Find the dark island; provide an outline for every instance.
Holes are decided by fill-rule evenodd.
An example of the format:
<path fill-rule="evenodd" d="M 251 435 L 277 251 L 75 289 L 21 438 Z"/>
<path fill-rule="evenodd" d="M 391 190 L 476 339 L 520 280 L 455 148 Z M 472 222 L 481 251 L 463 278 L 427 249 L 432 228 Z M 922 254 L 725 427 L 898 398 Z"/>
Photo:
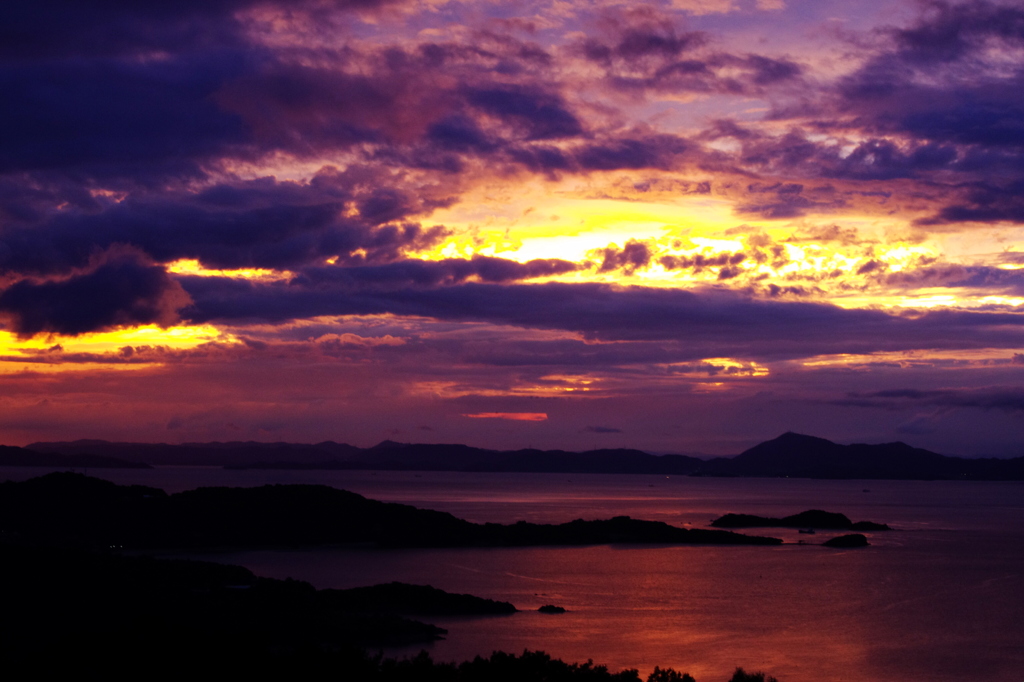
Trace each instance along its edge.
<path fill-rule="evenodd" d="M 477 615 L 508 610 L 502 603 L 446 593 L 428 587 L 394 584 L 348 590 L 317 590 L 302 581 L 259 578 L 243 567 L 204 562 L 121 556 L 107 552 L 0 543 L 4 616 L 0 621 L 0 652 L 6 672 L 31 671 L 32 677 L 76 679 L 95 676 L 105 679 L 241 677 L 252 679 L 340 679 L 355 682 L 489 682 L 500 679 L 521 682 L 641 682 L 636 669 L 614 672 L 594 663 L 566 663 L 539 651 L 525 651 L 520 655 L 498 652 L 458 664 L 434 661 L 424 652 L 402 661 L 370 653 L 367 647 L 428 642 L 446 634 L 442 628 L 396 616 L 393 611 L 426 611 L 433 615 Z M 695 682 L 690 675 L 657 667 L 647 682 Z M 737 670 L 729 682 L 764 682 L 766 677 Z"/>
<path fill-rule="evenodd" d="M 775 538 L 745 535 L 723 530 L 683 529 L 660 522 L 638 520 L 623 516 L 605 520 L 578 520 L 561 524 L 475 524 L 446 513 L 368 499 L 357 494 L 321 485 L 272 485 L 250 488 L 201 488 L 171 495 L 159 489 L 143 486 L 125 486 L 64 471 L 20 482 L 0 482 L 0 533 L 51 544 L 132 549 L 187 549 L 233 547 L 295 547 L 359 543 L 382 547 L 498 547 L 613 544 L 707 544 L 774 545 L 783 542 Z"/>
<path fill-rule="evenodd" d="M 550 604 L 537 608 L 538 612 L 549 614 L 561 614 L 566 613 L 566 608 Z"/>
<path fill-rule="evenodd" d="M 869 545 L 867 538 L 862 534 L 849 534 L 836 537 L 822 543 L 823 546 L 835 548 L 850 548 L 865 547 Z"/>
<path fill-rule="evenodd" d="M 0 653 L 6 671 L 31 670 L 33 676 L 76 679 L 93 675 L 110 680 L 183 677 L 241 676 L 252 679 L 341 679 L 356 682 L 489 682 L 500 679 L 521 682 L 641 682 L 636 669 L 614 672 L 594 663 L 566 663 L 539 651 L 525 651 L 520 655 L 498 652 L 458 664 L 433 661 L 425 652 L 402 661 L 370 653 L 367 647 L 428 642 L 445 635 L 445 629 L 397 616 L 396 612 L 429 615 L 495 615 L 516 610 L 506 603 L 447 593 L 428 587 L 394 583 L 350 590 L 318 590 L 303 581 L 259 578 L 243 567 L 197 561 L 130 557 L 102 551 L 33 546 L 0 541 L 4 617 L 0 619 Z M 647 682 L 695 682 L 690 675 L 656 667 Z M 737 669 L 729 682 L 765 682 L 773 679 Z"/>
<path fill-rule="evenodd" d="M 320 590 L 331 606 L 341 611 L 348 612 L 426 616 L 460 616 L 505 615 L 514 613 L 518 610 L 509 602 L 490 600 L 466 594 L 454 594 L 429 586 L 413 585 L 397 582 L 342 590 Z"/>
<path fill-rule="evenodd" d="M 768 527 L 841 530 L 878 531 L 892 530 L 887 524 L 864 521 L 853 523 L 849 518 L 842 514 L 820 510 L 809 510 L 782 518 L 764 517 L 755 515 L 730 513 L 712 521 L 712 526 L 723 528 L 745 528 Z"/>
<path fill-rule="evenodd" d="M 485 615 L 515 613 L 513 605 L 472 596 L 451 594 L 426 586 L 394 584 L 351 590 L 318 590 L 303 581 L 259 578 L 243 567 L 198 561 L 126 556 L 109 552 L 3 543 L 0 548 L 4 579 L 3 643 L 18 650 L 30 651 L 41 642 L 48 646 L 63 639 L 119 633 L 124 624 L 137 624 L 174 637 L 176 633 L 215 641 L 234 638 L 249 639 L 276 646 L 296 646 L 308 642 L 327 645 L 346 643 L 377 646 L 428 642 L 444 636 L 444 629 L 400 616 Z"/>
<path fill-rule="evenodd" d="M 526 682 L 640 682 L 636 669 L 614 672 L 594 663 L 566 663 L 538 651 L 516 655 L 499 652 L 459 664 L 434 662 L 426 653 L 401 661 L 370 654 L 365 647 L 429 642 L 447 634 L 444 629 L 408 616 L 511 616 L 517 611 L 512 604 L 422 586 L 393 583 L 345 590 L 317 589 L 303 581 L 260 578 L 241 566 L 125 555 L 113 548 L 309 545 L 364 541 L 382 546 L 496 546 L 530 544 L 586 544 L 598 542 L 690 542 L 778 544 L 779 540 L 713 530 L 689 530 L 621 517 L 603 521 L 578 521 L 560 525 L 514 524 L 473 524 L 443 513 L 379 502 L 323 486 L 267 486 L 247 489 L 207 488 L 174 495 L 146 486 L 122 486 L 78 474 L 58 473 L 19 483 L 0 483 L 0 596 L 5 608 L 0 624 L 0 653 L 8 670 L 31 670 L 36 677 L 102 676 L 112 681 L 156 674 L 161 677 L 203 676 L 305 679 L 344 679 L 356 682 L 480 682 L 505 679 Z M 694 682 L 688 674 L 657 668 L 648 682 Z M 737 669 L 730 682 L 762 682 L 766 677 Z M 561 606 L 541 609 L 561 613 Z"/>

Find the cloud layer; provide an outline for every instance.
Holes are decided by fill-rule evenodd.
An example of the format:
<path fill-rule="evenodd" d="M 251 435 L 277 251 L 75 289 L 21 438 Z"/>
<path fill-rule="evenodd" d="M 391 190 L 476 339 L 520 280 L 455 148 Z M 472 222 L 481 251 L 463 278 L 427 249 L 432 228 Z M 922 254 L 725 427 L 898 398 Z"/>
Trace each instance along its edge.
<path fill-rule="evenodd" d="M 457 415 L 549 415 L 545 421 L 503 416 L 500 428 L 595 434 L 631 445 L 642 421 L 658 449 L 671 449 L 674 427 L 639 416 L 647 392 L 696 415 L 714 391 L 731 392 L 729 415 L 751 400 L 774 416 L 750 439 L 773 436 L 812 401 L 838 425 L 830 437 L 874 434 L 858 414 L 902 413 L 877 435 L 898 434 L 901 423 L 938 424 L 923 409 L 990 421 L 1010 412 L 1020 378 L 1024 289 L 1024 11 L 1015 2 L 902 2 L 880 20 L 869 2 L 824 9 L 814 3 L 531 3 L 528 13 L 500 3 L 409 3 L 398 0 L 215 0 L 166 3 L 44 0 L 0 6 L 0 286 L 3 382 L 10 382 L 13 440 L 53 427 L 45 405 L 68 404 L 67 386 L 40 395 L 11 378 L 19 370 L 75 372 L 97 385 L 91 406 L 125 390 L 109 366 L 160 374 L 163 386 L 192 385 L 202 407 L 168 407 L 139 387 L 149 438 L 169 424 L 188 438 L 267 420 L 240 406 L 230 417 L 199 417 L 250 388 L 242 368 L 266 379 L 276 410 L 327 374 L 380 394 L 366 439 L 382 435 L 388 418 L 413 430 Z M 994 426 L 991 448 L 1005 450 L 1020 432 L 1007 422 Z M 290 423 L 316 423 L 328 409 L 310 406 L 308 420 L 289 407 Z M 578 410 L 527 403 L 561 396 Z M 728 419 L 695 439 L 714 449 L 710 430 L 735 428 Z"/>

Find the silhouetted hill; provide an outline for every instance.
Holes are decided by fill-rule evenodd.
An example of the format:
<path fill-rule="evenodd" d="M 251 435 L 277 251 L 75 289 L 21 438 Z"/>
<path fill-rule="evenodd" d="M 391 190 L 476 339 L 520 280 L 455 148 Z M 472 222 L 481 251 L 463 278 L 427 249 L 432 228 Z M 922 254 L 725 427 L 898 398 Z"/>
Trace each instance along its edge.
<path fill-rule="evenodd" d="M 865 521 L 853 523 L 845 514 L 816 510 L 810 510 L 781 518 L 767 517 L 745 514 L 729 513 L 713 521 L 711 526 L 723 528 L 781 527 L 796 528 L 809 528 L 843 530 L 865 530 L 875 531 L 890 530 L 888 524 Z"/>
<path fill-rule="evenodd" d="M 524 449 L 513 451 L 497 451 L 456 444 L 404 444 L 386 441 L 378 445 L 355 454 L 345 460 L 299 463 L 263 461 L 231 468 L 290 469 L 351 469 L 494 472 L 605 473 L 688 475 L 695 472 L 703 462 L 699 459 L 681 455 L 656 456 L 634 449 L 603 449 L 580 452 L 557 450 Z"/>
<path fill-rule="evenodd" d="M 686 475 L 696 471 L 703 462 L 696 458 L 680 455 L 655 456 L 635 449 L 600 449 L 581 452 L 571 452 L 559 450 L 522 449 L 514 451 L 490 451 L 476 450 L 476 454 L 491 453 L 487 459 L 470 459 L 468 451 L 461 471 L 469 471 L 574 473 L 620 473 Z M 432 446 L 408 445 L 401 449 L 399 457 L 422 458 L 431 456 L 440 464 L 449 453 L 445 449 L 453 446 Z"/>
<path fill-rule="evenodd" d="M 162 464 L 225 466 L 231 468 L 341 470 L 397 470 L 489 472 L 591 473 L 855 479 L 925 479 L 1024 480 L 1024 457 L 1009 459 L 949 457 L 902 443 L 840 445 L 829 440 L 790 432 L 751 448 L 736 456 L 705 460 L 683 455 L 653 455 L 634 449 L 600 449 L 581 452 L 529 449 L 510 451 L 491 450 L 459 444 L 414 444 L 386 441 L 367 449 L 331 442 L 307 445 L 301 444 L 241 442 L 173 445 L 84 441 L 30 444 L 27 448 L 37 452 L 63 455 L 113 457 L 128 461 Z"/>
<path fill-rule="evenodd" d="M 865 536 L 861 534 L 851 534 L 833 538 L 822 543 L 823 546 L 835 548 L 852 548 L 869 546 L 869 542 Z"/>
<path fill-rule="evenodd" d="M 260 578 L 244 567 L 206 562 L 123 556 L 109 552 L 35 547 L 0 542 L 0 560 L 4 577 L 0 590 L 4 610 L 0 625 L 0 651 L 9 675 L 11 660 L 30 660 L 48 651 L 63 658 L 86 642 L 112 653 L 107 665 L 118 666 L 138 655 L 143 666 L 135 669 L 133 678 L 159 661 L 163 673 L 163 657 L 146 661 L 143 654 L 156 646 L 176 658 L 196 648 L 214 657 L 223 647 L 238 648 L 251 653 L 296 650 L 312 647 L 334 649 L 340 646 L 426 643 L 440 638 L 447 631 L 437 626 L 400 617 L 408 614 L 477 616 L 515 613 L 513 605 L 463 594 L 452 594 L 430 587 L 397 583 L 349 590 L 318 590 L 303 581 Z"/>
<path fill-rule="evenodd" d="M 705 462 L 697 474 L 709 476 L 784 477 L 842 479 L 939 479 L 1024 480 L 1024 457 L 1012 459 L 970 459 L 945 456 L 899 442 L 874 445 L 862 444 L 842 445 L 820 438 L 788 432 L 778 437 L 755 446 L 732 458 L 719 458 Z"/>
<path fill-rule="evenodd" d="M 151 468 L 148 464 L 141 462 L 132 462 L 108 456 L 91 454 L 79 454 L 67 455 L 45 452 L 34 451 L 29 449 L 10 446 L 0 446 L 0 466 L 27 466 L 56 467 L 72 469 L 99 468 Z"/>
<path fill-rule="evenodd" d="M 414 585 L 396 582 L 341 590 L 321 590 L 332 607 L 342 611 L 424 616 L 504 615 L 517 612 L 515 606 L 508 602 L 491 600 L 466 594 L 453 594 L 430 586 Z"/>
<path fill-rule="evenodd" d="M 459 664 L 432 661 L 425 651 L 410 659 L 389 659 L 361 648 L 431 642 L 447 632 L 442 628 L 377 611 L 373 603 L 358 611 L 349 610 L 342 597 L 352 590 L 317 590 L 304 581 L 257 578 L 245 568 L 202 562 L 118 556 L 110 553 L 18 547 L 0 543 L 0 565 L 4 569 L 0 592 L 4 612 L 0 622 L 0 653 L 8 679 L 87 679 L 118 680 L 159 679 L 334 680 L 362 682 L 642 682 L 635 669 L 611 674 L 603 665 L 567 663 L 536 651 L 515 655 L 498 652 Z M 647 682 L 692 682 L 693 678 L 668 669 Z M 446 604 L 460 597 L 424 587 Z M 419 594 L 419 586 L 391 584 L 385 591 L 408 588 Z"/>
<path fill-rule="evenodd" d="M 231 468 L 345 470 L 398 470 L 496 472 L 617 473 L 685 475 L 695 472 L 704 461 L 693 457 L 678 455 L 656 456 L 634 449 L 603 449 L 581 452 L 529 449 L 513 451 L 498 451 L 457 444 L 410 444 L 386 441 L 370 448 L 360 448 L 328 441 L 314 445 L 252 442 L 165 444 L 127 443 L 92 440 L 81 440 L 70 442 L 39 442 L 28 445 L 27 449 L 42 453 L 69 455 L 101 455 L 157 465 L 191 465 L 224 466 Z"/>
<path fill-rule="evenodd" d="M 628 517 L 550 525 L 520 522 L 512 525 L 471 523 L 447 513 L 372 500 L 350 492 L 319 485 L 272 485 L 250 488 L 201 488 L 171 495 L 146 486 L 123 486 L 73 473 L 56 473 L 22 482 L 0 482 L 0 535 L 28 542 L 65 546 L 143 548 L 170 548 L 300 546 L 351 543 L 396 547 L 584 545 L 618 543 L 707 544 L 779 544 L 780 540 L 718 530 L 677 528 L 661 522 L 635 520 Z"/>
<path fill-rule="evenodd" d="M 127 443 L 98 440 L 78 440 L 69 442 L 38 442 L 27 445 L 26 449 L 41 453 L 52 453 L 64 455 L 101 455 L 131 462 L 142 462 L 153 465 L 225 466 L 252 464 L 259 461 L 270 461 L 290 463 L 318 463 L 339 461 L 364 451 L 351 445 L 328 441 L 316 444 L 269 443 L 259 442 L 223 442 L 174 444 L 154 443 Z"/>

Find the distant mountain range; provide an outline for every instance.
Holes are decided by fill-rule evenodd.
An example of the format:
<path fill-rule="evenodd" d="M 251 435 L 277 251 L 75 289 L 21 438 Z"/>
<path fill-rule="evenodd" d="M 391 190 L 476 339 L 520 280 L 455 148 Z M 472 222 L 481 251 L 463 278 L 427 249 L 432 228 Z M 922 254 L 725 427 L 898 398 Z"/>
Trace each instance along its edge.
<path fill-rule="evenodd" d="M 122 443 L 94 440 L 80 440 L 71 442 L 32 443 L 25 448 L 9 448 L 43 455 L 78 456 L 99 454 L 128 462 L 142 462 L 152 465 L 197 465 L 273 469 L 343 469 L 506 472 L 610 473 L 634 473 L 687 475 L 694 472 L 704 460 L 682 455 L 653 455 L 633 449 L 608 449 L 583 452 L 529 449 L 513 451 L 497 451 L 456 444 L 408 444 L 386 441 L 367 449 L 329 441 L 317 444 L 266 443 L 251 442 L 164 444 Z M 6 463 L 0 453 L 0 464 Z"/>
<path fill-rule="evenodd" d="M 655 455 L 632 449 L 603 449 L 580 452 L 530 449 L 498 451 L 457 444 L 411 444 L 386 441 L 367 449 L 329 441 L 315 444 L 241 442 L 168 444 L 120 443 L 96 440 L 33 443 L 24 448 L 0 447 L 0 465 L 66 466 L 72 468 L 112 466 L 181 465 L 263 469 L 384 470 L 645 474 L 748 477 L 782 477 L 842 479 L 1024 480 L 1024 457 L 1009 459 L 949 457 L 901 443 L 841 445 L 822 438 L 789 432 L 733 456 L 706 460 L 684 455 Z"/>
<path fill-rule="evenodd" d="M 69 454 L 62 454 L 58 452 L 40 451 L 24 448 L 0 445 L 0 465 L 11 466 L 38 466 L 77 469 L 100 468 L 152 468 L 149 464 L 136 460 L 128 460 L 116 457 L 96 454 L 92 451 L 88 452 Z"/>

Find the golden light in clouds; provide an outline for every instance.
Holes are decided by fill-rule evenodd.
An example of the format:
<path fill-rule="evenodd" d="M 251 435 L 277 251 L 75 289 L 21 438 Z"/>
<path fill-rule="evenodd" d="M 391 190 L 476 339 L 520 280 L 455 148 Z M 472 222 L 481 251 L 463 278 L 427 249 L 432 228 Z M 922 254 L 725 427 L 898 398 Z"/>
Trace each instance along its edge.
<path fill-rule="evenodd" d="M 498 419 L 514 421 L 528 421 L 533 422 L 546 421 L 549 416 L 545 413 L 498 412 L 479 413 L 463 414 L 460 416 L 477 419 Z"/>
<path fill-rule="evenodd" d="M 977 298 L 978 301 L 981 306 L 988 306 L 992 305 L 1016 307 L 1024 305 L 1024 297 L 997 296 L 991 295 L 989 296 L 981 296 Z"/>
<path fill-rule="evenodd" d="M 623 365 L 610 372 L 594 371 L 583 374 L 554 373 L 532 378 L 522 377 L 507 378 L 504 386 L 497 386 L 485 379 L 475 379 L 470 373 L 463 381 L 443 380 L 414 381 L 406 388 L 410 396 L 449 399 L 472 397 L 481 398 L 570 398 L 586 400 L 615 397 L 635 392 L 638 385 L 645 385 L 645 390 L 672 389 L 684 384 L 695 390 L 703 390 L 701 386 L 712 386 L 721 392 L 745 383 L 763 381 L 771 375 L 770 367 L 762 363 L 731 358 L 710 358 L 686 363 L 662 363 Z"/>
<path fill-rule="evenodd" d="M 582 395 L 599 389 L 598 385 L 590 386 L 583 386 L 567 383 L 561 378 L 553 378 L 545 377 L 542 384 L 526 380 L 514 380 L 511 386 L 501 388 L 493 386 L 485 381 L 474 381 L 468 380 L 464 382 L 446 381 L 416 381 L 409 389 L 413 396 L 430 396 L 448 399 L 466 397 L 561 397 L 568 395 Z M 597 379 L 593 378 L 588 383 L 597 385 Z"/>
<path fill-rule="evenodd" d="M 433 212 L 424 226 L 443 225 L 450 235 L 431 250 L 409 255 L 426 260 L 488 256 L 525 262 L 536 259 L 559 259 L 584 264 L 583 270 L 538 278 L 534 281 L 599 282 L 683 288 L 706 285 L 743 289 L 763 289 L 771 284 L 807 299 L 825 300 L 846 308 L 878 307 L 896 309 L 975 308 L 995 305 L 1020 306 L 1021 298 L 994 295 L 974 296 L 965 291 L 895 290 L 885 283 L 885 276 L 913 272 L 924 264 L 952 260 L 1000 241 L 995 233 L 967 242 L 955 235 L 938 235 L 917 243 L 908 243 L 902 235 L 910 234 L 907 219 L 843 215 L 842 240 L 806 236 L 807 220 L 738 222 L 733 198 L 708 194 L 675 196 L 663 190 L 652 191 L 640 181 L 610 172 L 582 182 L 579 178 L 558 181 L 524 180 L 511 191 L 509 184 L 486 181 L 466 192 L 459 202 Z M 295 273 L 264 268 L 207 269 L 194 259 L 180 259 L 166 267 L 173 274 L 232 278 L 255 281 L 289 281 Z M 644 243 L 651 252 L 650 264 L 636 269 L 600 271 L 604 249 L 621 249 L 633 241 Z M 722 265 L 677 269 L 663 265 L 662 257 L 707 260 L 743 253 L 744 261 L 729 266 L 729 276 L 725 278 Z M 1008 271 L 1024 267 L 1011 262 L 997 266 Z"/>
<path fill-rule="evenodd" d="M 1022 306 L 1024 297 L 972 294 L 949 288 L 895 292 L 864 268 L 873 261 L 878 264 L 875 274 L 908 272 L 943 255 L 935 248 L 951 244 L 911 244 L 899 240 L 888 244 L 876 236 L 865 243 L 798 239 L 804 226 L 764 222 L 736 226 L 729 202 L 711 197 L 683 198 L 673 202 L 581 197 L 551 186 L 534 184 L 527 195 L 500 206 L 486 201 L 468 208 L 462 203 L 436 213 L 433 218 L 452 229 L 452 236 L 433 251 L 418 255 L 428 260 L 484 254 L 525 262 L 537 258 L 557 258 L 589 264 L 589 268 L 544 280 L 597 281 L 662 287 L 723 286 L 740 288 L 771 283 L 808 287 L 804 297 L 827 300 L 846 308 L 870 307 L 928 309 L 951 307 Z M 70 337 L 44 336 L 23 340 L 0 330 L 0 352 L 7 372 L 29 363 L 59 371 L 61 354 L 116 354 L 126 347 L 192 348 L 205 343 L 239 343 L 237 336 L 212 324 L 160 328 L 153 325 Z M 538 383 L 518 383 L 506 389 L 461 385 L 457 382 L 428 382 L 417 388 L 448 397 L 464 395 L 561 395 L 603 390 L 598 380 L 550 376 Z M 265 268 L 207 269 L 194 259 L 180 259 L 165 266 L 170 273 L 260 281 L 288 281 L 295 273 Z M 631 241 L 643 242 L 651 251 L 650 265 L 631 271 L 598 272 L 603 248 L 621 248 Z M 676 376 L 697 376 L 711 368 L 725 376 L 761 377 L 768 374 L 768 368 L 741 360 L 715 358 L 694 365 L 665 367 Z M 722 266 L 682 269 L 664 267 L 661 257 L 713 260 L 723 255 L 745 254 L 729 281 L 721 281 Z M 356 343 L 358 335 L 325 336 L 347 345 L 401 344 L 400 339 Z M 158 362 L 158 358 L 136 356 L 132 363 L 108 363 L 103 367 L 140 367 Z M 1002 263 L 1003 270 L 1014 270 L 1024 266 Z M 816 360 L 807 366 L 832 363 Z"/>
<path fill-rule="evenodd" d="M 830 301 L 846 308 L 869 307 L 889 308 L 959 306 L 964 298 L 950 291 L 924 296 L 902 284 L 903 292 L 886 283 L 886 276 L 912 272 L 933 262 L 956 262 L 964 243 L 942 236 L 912 243 L 906 238 L 912 231 L 908 218 L 848 215 L 827 229 L 814 226 L 817 221 L 737 220 L 735 201 L 726 196 L 696 195 L 646 197 L 649 192 L 605 179 L 591 187 L 581 182 L 523 183 L 518 194 L 484 185 L 469 193 L 465 201 L 431 214 L 431 223 L 442 224 L 452 233 L 439 246 L 417 257 L 432 260 L 483 255 L 521 261 L 555 258 L 585 265 L 583 269 L 542 280 L 594 281 L 664 287 L 688 287 L 708 285 L 746 290 L 765 290 L 770 284 L 806 299 Z M 627 269 L 601 269 L 604 249 L 624 249 L 630 242 L 640 242 L 651 252 L 649 264 Z M 717 258 L 744 255 L 742 262 L 730 263 L 726 274 L 722 264 L 701 265 Z M 671 257 L 697 266 L 671 267 Z M 603 191 L 614 185 L 617 197 Z"/>
<path fill-rule="evenodd" d="M 904 368 L 941 366 L 948 371 L 962 370 L 967 371 L 981 367 L 996 367 L 1009 365 L 1015 361 L 1012 353 L 1005 349 L 991 348 L 976 349 L 944 350 L 935 349 L 897 352 L 879 352 L 867 354 L 844 354 L 819 356 L 801 361 L 797 364 L 808 368 L 840 367 L 855 368 L 859 366 L 886 365 Z"/>
<path fill-rule="evenodd" d="M 669 365 L 668 369 L 674 373 L 690 375 L 710 375 L 719 379 L 730 376 L 755 377 L 764 377 L 770 374 L 769 368 L 756 362 L 745 362 L 730 358 L 708 358 L 695 363 L 683 365 Z"/>
<path fill-rule="evenodd" d="M 576 181 L 560 183 L 526 183 L 510 193 L 507 188 L 480 187 L 452 207 L 436 211 L 431 216 L 431 223 L 442 224 L 453 231 L 453 235 L 426 258 L 464 257 L 478 254 L 503 257 L 522 262 L 540 258 L 558 258 L 571 261 L 585 260 L 589 251 L 616 243 L 622 244 L 631 239 L 657 239 L 689 232 L 697 236 L 715 234 L 736 225 L 729 200 L 710 197 L 684 197 L 651 201 L 638 192 L 629 197 L 615 198 L 602 196 L 604 191 Z"/>
<path fill-rule="evenodd" d="M 195 276 L 220 277 L 226 277 L 250 280 L 273 281 L 286 281 L 295 275 L 287 270 L 275 270 L 263 268 L 229 269 L 211 269 L 203 267 L 196 259 L 181 259 L 170 263 L 166 267 L 167 271 L 176 274 Z"/>
<path fill-rule="evenodd" d="M 237 338 L 213 325 L 202 325 L 170 327 L 166 329 L 151 325 L 113 331 L 84 334 L 72 337 L 52 334 L 23 340 L 8 332 L 0 330 L 0 372 L 20 371 L 30 362 L 34 371 L 55 371 L 82 369 L 88 364 L 107 369 L 121 369 L 136 368 L 161 362 L 157 355 L 144 355 L 151 349 L 186 350 L 214 342 L 227 344 L 238 343 Z M 106 362 L 101 365 L 89 362 L 90 357 L 102 358 L 104 356 L 133 361 L 129 363 Z M 75 358 L 75 363 L 63 363 L 65 357 Z"/>

